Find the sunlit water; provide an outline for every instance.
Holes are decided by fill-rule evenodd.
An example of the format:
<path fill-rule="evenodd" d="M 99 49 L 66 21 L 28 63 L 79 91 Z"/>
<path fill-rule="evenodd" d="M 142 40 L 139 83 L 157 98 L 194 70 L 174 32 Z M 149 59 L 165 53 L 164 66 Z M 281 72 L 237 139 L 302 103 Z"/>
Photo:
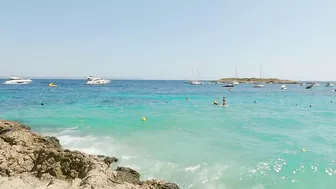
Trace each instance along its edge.
<path fill-rule="evenodd" d="M 251 85 L 239 85 L 231 92 L 219 85 L 188 85 L 181 81 L 115 81 L 105 86 L 85 86 L 81 80 L 56 80 L 57 88 L 48 88 L 49 80 L 34 80 L 32 85 L 0 85 L 0 118 L 20 121 L 33 127 L 36 131 L 56 136 L 66 148 L 75 149 L 95 154 L 103 154 L 118 157 L 121 161 L 116 165 L 129 166 L 138 170 L 144 179 L 165 179 L 178 183 L 181 188 L 205 189 L 210 188 L 245 189 L 281 189 L 288 188 L 297 189 L 334 188 L 336 184 L 336 92 L 322 85 L 314 90 L 305 90 L 304 86 L 288 85 L 288 91 L 280 91 L 280 85 L 268 85 L 262 89 L 253 89 Z M 212 106 L 213 100 L 220 102 L 224 95 L 227 99 L 230 108 Z M 147 122 L 142 121 L 142 117 L 147 117 Z M 303 147 L 307 152 L 300 152 Z"/>

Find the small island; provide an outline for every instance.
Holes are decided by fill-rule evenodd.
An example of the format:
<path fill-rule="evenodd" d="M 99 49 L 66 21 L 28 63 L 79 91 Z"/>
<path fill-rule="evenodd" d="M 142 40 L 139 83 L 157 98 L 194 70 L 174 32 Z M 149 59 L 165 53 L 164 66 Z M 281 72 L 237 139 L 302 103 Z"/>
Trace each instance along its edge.
<path fill-rule="evenodd" d="M 275 84 L 301 84 L 300 82 L 296 81 L 289 80 L 285 80 L 274 78 L 239 78 L 223 78 L 216 81 L 218 83 L 231 83 L 236 82 L 250 84 L 256 83 L 260 83 Z"/>

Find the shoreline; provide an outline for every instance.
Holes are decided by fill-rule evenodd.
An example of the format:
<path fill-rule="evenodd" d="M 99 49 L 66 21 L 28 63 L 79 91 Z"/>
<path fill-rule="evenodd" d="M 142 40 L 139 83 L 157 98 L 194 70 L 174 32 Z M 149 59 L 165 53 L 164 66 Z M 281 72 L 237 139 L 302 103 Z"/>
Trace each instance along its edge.
<path fill-rule="evenodd" d="M 63 148 L 56 137 L 50 136 L 44 136 L 33 131 L 30 127 L 14 121 L 0 120 L 0 188 L 12 189 L 17 188 L 23 188 L 27 189 L 34 188 L 49 188 L 58 189 L 69 188 L 73 189 L 80 188 L 96 189 L 101 188 L 131 189 L 179 189 L 177 184 L 162 180 L 154 180 L 140 181 L 140 175 L 136 170 L 126 167 L 118 167 L 114 170 L 110 167 L 113 163 L 118 162 L 118 158 L 101 155 L 92 155 L 77 151 L 68 150 Z"/>
<path fill-rule="evenodd" d="M 285 80 L 274 78 L 263 78 L 265 79 L 259 78 L 223 78 L 218 80 L 215 82 L 222 83 L 231 83 L 236 81 L 236 82 L 248 84 L 260 83 L 262 82 L 268 84 L 301 84 L 301 82 L 289 80 Z"/>

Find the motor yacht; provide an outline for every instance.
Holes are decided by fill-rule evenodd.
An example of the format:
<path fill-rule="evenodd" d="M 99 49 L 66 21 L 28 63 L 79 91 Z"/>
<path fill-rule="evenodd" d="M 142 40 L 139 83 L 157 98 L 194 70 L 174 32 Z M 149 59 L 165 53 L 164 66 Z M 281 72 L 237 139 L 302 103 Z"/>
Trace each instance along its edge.
<path fill-rule="evenodd" d="M 10 75 L 8 80 L 3 83 L 6 84 L 28 84 L 32 83 L 32 80 L 30 79 L 25 79 L 21 77 L 11 76 Z"/>
<path fill-rule="evenodd" d="M 107 84 L 111 82 L 111 80 L 104 79 L 92 76 L 89 76 L 85 79 L 87 79 L 86 85 L 102 85 Z"/>

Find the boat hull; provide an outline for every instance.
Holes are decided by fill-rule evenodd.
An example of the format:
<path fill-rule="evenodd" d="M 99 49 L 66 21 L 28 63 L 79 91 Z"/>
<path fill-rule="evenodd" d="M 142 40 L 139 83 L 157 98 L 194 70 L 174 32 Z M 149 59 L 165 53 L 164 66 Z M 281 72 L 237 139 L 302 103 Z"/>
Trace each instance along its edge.
<path fill-rule="evenodd" d="M 4 84 L 18 84 L 16 85 L 23 84 L 31 84 L 32 82 L 32 80 L 26 79 L 24 80 L 9 80 L 4 82 Z"/>
<path fill-rule="evenodd" d="M 88 81 L 84 84 L 89 85 L 103 85 L 108 84 L 112 81 L 110 80 L 100 80 L 96 81 Z"/>

